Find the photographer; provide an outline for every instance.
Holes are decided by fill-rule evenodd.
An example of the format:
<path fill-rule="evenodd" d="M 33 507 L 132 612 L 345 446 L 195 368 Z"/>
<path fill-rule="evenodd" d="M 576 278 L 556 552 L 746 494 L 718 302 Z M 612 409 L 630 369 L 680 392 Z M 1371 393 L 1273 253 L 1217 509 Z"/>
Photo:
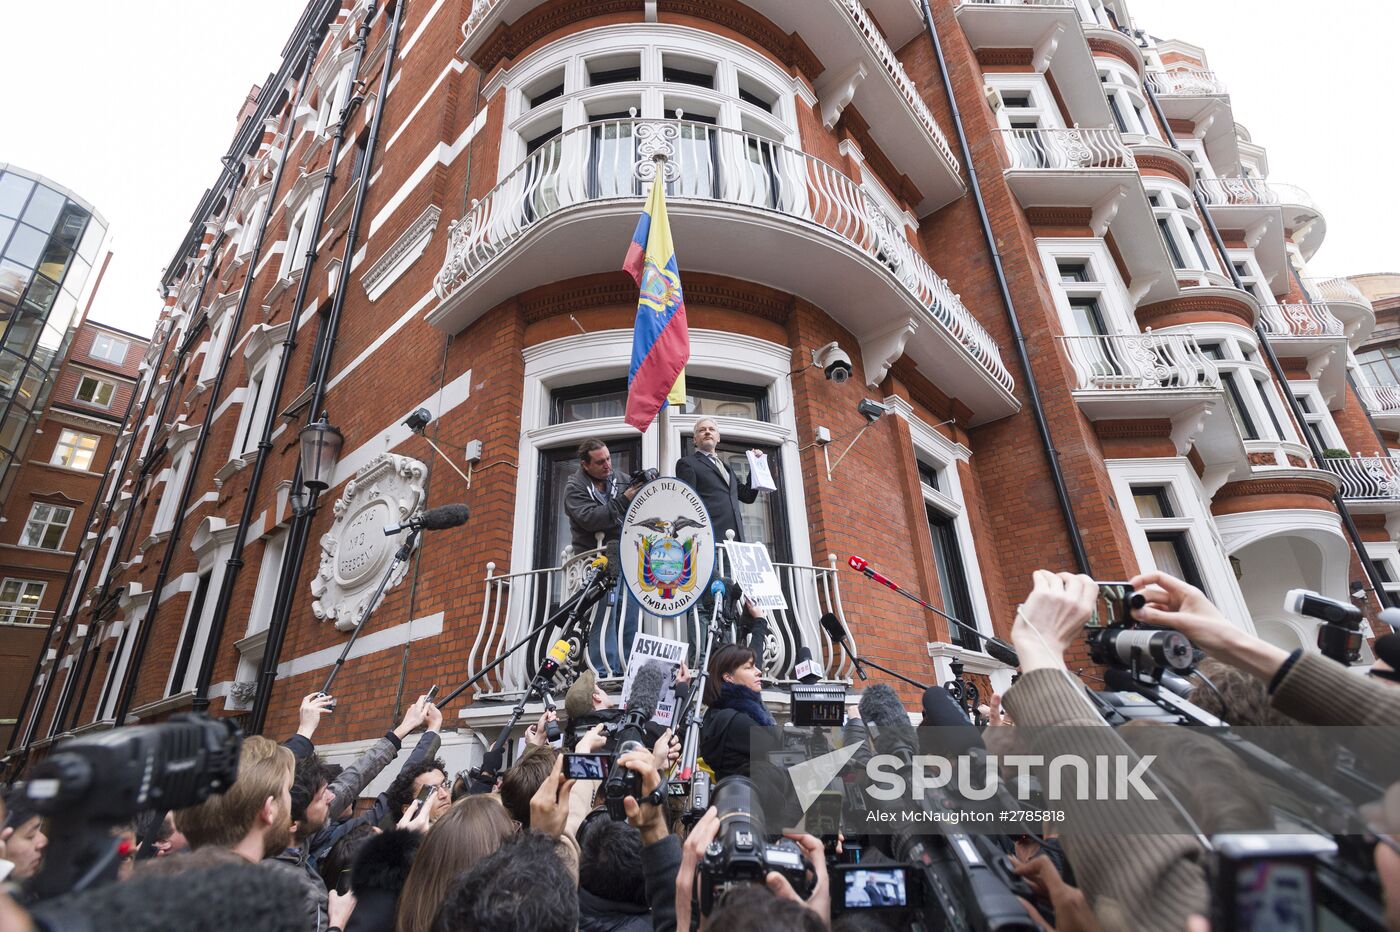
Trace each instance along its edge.
<path fill-rule="evenodd" d="M 1271 707 L 1309 725 L 1376 726 L 1400 724 L 1400 692 L 1384 684 L 1348 674 L 1346 668 L 1320 654 L 1299 649 L 1291 653 L 1249 634 L 1227 620 L 1200 590 L 1179 579 L 1160 572 L 1150 572 L 1133 578 L 1130 584 L 1147 598 L 1147 604 L 1133 615 L 1144 623 L 1174 628 L 1188 637 L 1194 645 L 1214 658 L 1246 672 L 1268 685 Z M 1378 729 L 1375 738 L 1383 743 L 1377 750 L 1390 756 L 1400 755 L 1400 745 L 1395 745 L 1391 729 Z"/>
<path fill-rule="evenodd" d="M 623 520 L 632 500 L 642 486 L 640 482 L 624 486 L 613 471 L 610 451 L 602 440 L 590 437 L 579 444 L 579 469 L 566 482 L 564 508 L 570 525 L 572 546 L 576 555 L 600 547 L 596 534 L 602 533 L 601 547 L 620 539 Z M 628 653 L 638 626 L 638 609 L 631 600 L 619 572 L 615 596 L 610 601 L 612 614 L 619 622 L 607 628 L 606 642 L 600 652 L 597 645 L 589 645 L 592 666 L 602 668 L 604 659 L 610 672 L 621 673 L 622 658 Z"/>
<path fill-rule="evenodd" d="M 1062 804 L 1083 831 L 1064 836 L 1064 846 L 1084 894 L 1105 929 L 1126 928 L 1180 932 L 1191 915 L 1206 915 L 1209 895 L 1200 843 L 1154 809 L 1145 807 L 1132 821 L 1132 835 L 1124 834 L 1124 822 L 1114 822 L 1107 807 L 1093 801 L 1065 799 Z M 1087 576 L 1038 570 L 1034 575 L 1034 588 L 1017 613 L 1011 636 L 1021 662 L 1021 676 L 1005 695 L 1003 703 L 1020 728 L 1070 727 L 1040 741 L 1056 745 L 1033 749 L 1046 755 L 1073 754 L 1088 760 L 1124 758 L 1137 761 L 1132 752 L 1084 695 L 1084 686 L 1067 671 L 1064 653 L 1079 642 L 1098 597 L 1098 585 Z"/>

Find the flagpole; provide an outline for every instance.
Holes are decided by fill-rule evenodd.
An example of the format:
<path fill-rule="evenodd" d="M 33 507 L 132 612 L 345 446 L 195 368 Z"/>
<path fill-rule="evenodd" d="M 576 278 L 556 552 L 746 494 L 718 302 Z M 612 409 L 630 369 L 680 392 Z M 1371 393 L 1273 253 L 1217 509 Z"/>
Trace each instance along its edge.
<path fill-rule="evenodd" d="M 658 445 L 658 452 L 661 473 L 666 476 L 674 476 L 674 465 L 678 458 L 671 448 L 672 444 L 671 423 L 670 418 L 672 405 L 666 403 L 661 409 L 655 422 L 659 430 Z"/>

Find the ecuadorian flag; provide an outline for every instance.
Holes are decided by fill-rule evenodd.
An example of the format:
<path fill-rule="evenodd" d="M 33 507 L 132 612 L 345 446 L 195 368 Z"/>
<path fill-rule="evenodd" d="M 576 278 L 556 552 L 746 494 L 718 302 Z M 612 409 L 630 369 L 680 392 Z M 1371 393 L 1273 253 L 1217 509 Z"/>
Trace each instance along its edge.
<path fill-rule="evenodd" d="M 626 423 L 644 432 L 665 404 L 683 404 L 685 397 L 684 368 L 689 356 L 689 338 L 683 294 L 664 201 L 664 183 L 659 176 L 654 182 L 622 267 L 638 282 L 640 290 L 634 330 L 634 341 L 629 373 Z"/>

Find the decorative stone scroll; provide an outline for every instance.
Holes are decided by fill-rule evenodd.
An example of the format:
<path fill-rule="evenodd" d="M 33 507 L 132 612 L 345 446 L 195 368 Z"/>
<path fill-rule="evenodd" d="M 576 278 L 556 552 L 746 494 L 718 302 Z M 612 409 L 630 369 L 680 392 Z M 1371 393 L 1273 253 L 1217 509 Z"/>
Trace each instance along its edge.
<path fill-rule="evenodd" d="M 311 586 L 313 614 L 320 620 L 333 619 L 337 630 L 351 630 L 376 607 L 369 603 L 400 542 L 396 537 L 385 537 L 384 526 L 402 523 L 421 508 L 424 497 L 425 464 L 409 457 L 385 452 L 363 467 L 348 484 L 334 506 L 335 519 L 330 530 L 321 537 L 321 564 Z M 397 585 L 407 573 L 408 563 L 400 563 L 385 592 Z"/>

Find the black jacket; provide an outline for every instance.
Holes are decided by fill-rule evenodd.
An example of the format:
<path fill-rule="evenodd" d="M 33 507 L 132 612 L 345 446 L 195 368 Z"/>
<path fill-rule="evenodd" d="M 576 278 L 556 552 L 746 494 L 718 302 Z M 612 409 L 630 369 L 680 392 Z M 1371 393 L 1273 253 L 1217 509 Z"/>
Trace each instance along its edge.
<path fill-rule="evenodd" d="M 712 708 L 706 711 L 700 735 L 700 755 L 719 781 L 732 774 L 751 776 L 751 754 L 756 752 L 766 760 L 766 752 L 781 750 L 774 729 L 764 727 L 743 711 L 725 708 Z"/>
<path fill-rule="evenodd" d="M 688 484 L 697 491 L 708 512 L 714 529 L 716 544 L 726 540 L 726 531 L 733 530 L 735 540 L 744 541 L 740 516 L 740 502 L 753 504 L 758 494 L 746 479 L 740 482 L 733 469 L 727 467 L 728 477 L 727 482 L 710 460 L 698 451 L 676 461 L 676 478 Z"/>
<path fill-rule="evenodd" d="M 352 889 L 358 902 L 346 926 L 346 932 L 393 932 L 399 895 L 410 871 L 413 859 L 424 836 L 416 832 L 393 830 L 368 841 L 357 858 L 352 869 Z"/>
<path fill-rule="evenodd" d="M 603 899 L 580 887 L 578 891 L 579 905 L 579 932 L 653 932 L 653 924 L 649 908 L 645 906 Z"/>

